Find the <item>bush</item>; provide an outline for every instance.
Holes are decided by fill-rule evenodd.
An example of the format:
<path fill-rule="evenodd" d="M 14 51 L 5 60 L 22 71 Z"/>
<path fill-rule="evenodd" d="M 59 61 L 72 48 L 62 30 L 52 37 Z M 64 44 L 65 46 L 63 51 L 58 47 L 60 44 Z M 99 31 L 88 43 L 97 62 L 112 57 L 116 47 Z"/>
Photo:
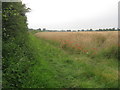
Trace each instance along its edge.
<path fill-rule="evenodd" d="M 10 2 L 8 3 L 3 3 L 3 8 L 2 6 L 3 14 L 2 12 L 3 17 L 2 22 L 3 20 L 2 35 L 2 46 L 3 44 L 2 51 L 2 62 L 3 68 L 2 66 L 3 72 L 3 88 L 17 88 L 22 86 L 24 80 L 27 75 L 27 72 L 30 66 L 31 67 L 34 63 L 34 61 L 32 61 L 34 58 L 32 52 L 31 53 L 32 49 L 30 47 L 28 40 L 29 40 L 28 38 L 26 18 L 25 14 L 27 11 L 26 7 L 21 3 L 23 2 L 15 3 Z"/>

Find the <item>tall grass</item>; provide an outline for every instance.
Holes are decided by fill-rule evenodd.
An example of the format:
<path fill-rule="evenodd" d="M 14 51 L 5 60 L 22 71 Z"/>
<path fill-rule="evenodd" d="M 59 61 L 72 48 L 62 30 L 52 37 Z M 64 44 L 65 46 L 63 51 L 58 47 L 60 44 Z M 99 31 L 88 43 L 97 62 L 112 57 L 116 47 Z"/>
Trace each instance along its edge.
<path fill-rule="evenodd" d="M 58 48 L 53 45 L 49 42 L 43 39 L 34 37 L 32 34 L 30 34 L 29 39 L 29 43 L 32 49 L 33 49 L 32 51 L 35 58 L 32 60 L 36 61 L 36 65 L 35 63 L 34 66 L 29 69 L 28 74 L 25 81 L 24 82 L 23 87 L 32 88 L 110 88 L 110 87 L 114 88 L 118 87 L 118 70 L 117 68 L 118 64 L 116 59 L 107 59 L 102 57 L 100 58 L 92 58 L 94 59 L 84 56 L 86 55 L 70 54 L 69 54 L 65 52 L 60 48 Z"/>
<path fill-rule="evenodd" d="M 55 42 L 58 42 L 59 43 L 59 47 L 65 49 L 66 49 L 71 52 L 74 53 L 83 53 L 89 56 L 94 56 L 98 54 L 105 53 L 104 56 L 108 57 L 108 58 L 112 56 L 113 57 L 118 58 L 118 31 L 111 31 L 107 32 L 54 32 L 50 33 L 52 32 L 47 32 L 37 33 L 36 36 L 42 38 L 46 40 L 51 40 Z"/>

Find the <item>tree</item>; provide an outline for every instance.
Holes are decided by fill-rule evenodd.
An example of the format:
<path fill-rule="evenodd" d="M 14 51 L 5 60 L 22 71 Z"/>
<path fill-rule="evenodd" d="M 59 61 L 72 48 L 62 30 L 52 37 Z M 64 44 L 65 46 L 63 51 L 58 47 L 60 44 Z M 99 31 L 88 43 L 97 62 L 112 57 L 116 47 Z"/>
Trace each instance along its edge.
<path fill-rule="evenodd" d="M 110 29 L 109 27 L 109 31 L 112 31 L 111 27 Z"/>
<path fill-rule="evenodd" d="M 84 31 L 84 29 L 80 30 L 83 31 Z"/>
<path fill-rule="evenodd" d="M 115 31 L 115 28 L 112 28 L 113 31 Z"/>
<path fill-rule="evenodd" d="M 67 30 L 67 32 L 71 32 L 71 30 Z"/>
<path fill-rule="evenodd" d="M 106 31 L 109 31 L 109 29 L 106 29 Z"/>
<path fill-rule="evenodd" d="M 38 31 L 41 31 L 41 28 L 39 28 Z"/>
<path fill-rule="evenodd" d="M 90 31 L 93 31 L 91 28 Z"/>
<path fill-rule="evenodd" d="M 120 28 L 118 28 L 118 31 L 120 31 Z"/>
<path fill-rule="evenodd" d="M 102 29 L 99 29 L 99 31 L 102 31 Z"/>
<path fill-rule="evenodd" d="M 43 28 L 43 31 L 46 31 L 46 28 Z"/>

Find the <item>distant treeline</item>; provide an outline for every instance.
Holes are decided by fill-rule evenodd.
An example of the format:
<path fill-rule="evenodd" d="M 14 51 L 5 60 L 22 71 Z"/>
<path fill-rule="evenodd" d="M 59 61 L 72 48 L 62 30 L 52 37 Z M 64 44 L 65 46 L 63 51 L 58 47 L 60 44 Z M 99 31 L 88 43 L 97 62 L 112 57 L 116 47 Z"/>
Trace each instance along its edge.
<path fill-rule="evenodd" d="M 31 31 L 35 30 L 35 31 L 48 32 L 75 32 L 88 31 L 120 31 L 120 29 L 118 27 L 117 29 L 115 28 L 104 29 L 100 29 L 96 30 L 90 29 L 84 30 L 86 29 L 78 30 L 48 30 L 45 28 L 41 29 L 41 28 L 37 29 L 28 29 Z"/>

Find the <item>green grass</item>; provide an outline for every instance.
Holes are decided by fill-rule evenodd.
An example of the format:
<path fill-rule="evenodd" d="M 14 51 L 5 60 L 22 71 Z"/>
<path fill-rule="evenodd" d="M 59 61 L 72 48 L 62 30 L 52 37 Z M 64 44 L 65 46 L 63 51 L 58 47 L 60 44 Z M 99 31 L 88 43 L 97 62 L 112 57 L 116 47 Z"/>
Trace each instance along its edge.
<path fill-rule="evenodd" d="M 67 53 L 67 51 L 63 50 L 62 49 L 57 47 L 58 44 L 53 44 L 45 40 L 38 38 L 37 39 L 34 35 L 30 34 L 29 37 L 29 42 L 28 40 L 29 47 L 33 51 L 31 51 L 34 58 L 31 62 L 35 62 L 35 64 L 29 68 L 28 73 L 24 80 L 24 82 L 22 85 L 22 87 L 27 88 L 114 88 L 118 87 L 118 73 L 117 75 L 118 68 L 118 64 L 117 59 L 113 58 L 109 58 L 99 57 L 100 58 L 94 57 L 96 58 L 87 57 L 86 55 L 80 54 Z"/>

